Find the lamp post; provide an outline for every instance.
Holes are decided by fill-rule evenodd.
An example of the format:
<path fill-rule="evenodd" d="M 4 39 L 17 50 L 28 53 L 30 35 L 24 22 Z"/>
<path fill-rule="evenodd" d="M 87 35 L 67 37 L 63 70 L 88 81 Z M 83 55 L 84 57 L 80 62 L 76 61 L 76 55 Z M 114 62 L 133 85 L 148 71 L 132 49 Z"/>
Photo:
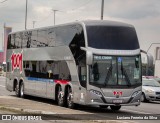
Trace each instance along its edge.
<path fill-rule="evenodd" d="M 58 10 L 56 10 L 52 9 L 52 10 L 54 13 L 54 26 L 55 24 L 55 15 Z"/>
<path fill-rule="evenodd" d="M 103 20 L 104 7 L 104 0 L 102 0 L 101 9 L 101 20 Z"/>
<path fill-rule="evenodd" d="M 33 29 L 35 26 L 36 21 L 33 21 Z"/>
<path fill-rule="evenodd" d="M 26 0 L 26 4 L 25 17 L 25 31 L 27 28 L 27 12 L 28 0 Z"/>

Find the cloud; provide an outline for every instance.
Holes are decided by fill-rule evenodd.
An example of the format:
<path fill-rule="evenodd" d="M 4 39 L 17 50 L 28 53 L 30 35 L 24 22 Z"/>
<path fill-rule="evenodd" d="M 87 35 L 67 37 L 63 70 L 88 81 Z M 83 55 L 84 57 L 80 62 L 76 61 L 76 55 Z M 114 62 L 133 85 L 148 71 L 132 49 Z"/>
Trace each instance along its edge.
<path fill-rule="evenodd" d="M 147 49 L 152 42 L 156 42 L 160 40 L 160 4 L 160 0 L 104 0 L 105 3 L 104 8 L 104 19 L 108 20 L 112 20 L 125 22 L 134 25 L 137 31 L 138 36 L 141 45 L 143 49 Z M 56 24 L 59 24 L 71 22 L 78 20 L 87 20 L 91 19 L 98 20 L 100 19 L 101 9 L 101 0 L 28 0 L 28 13 L 27 28 L 33 28 L 33 21 L 36 21 L 35 26 L 36 28 L 53 25 L 54 17 L 52 9 L 57 9 L 56 16 Z M 0 4 L 0 24 L 1 26 L 0 31 L 1 35 L 3 31 L 3 24 L 5 21 L 7 26 L 12 26 L 14 31 L 24 30 L 25 12 L 25 0 L 9 0 L 3 4 Z M 2 40 L 0 37 L 0 43 Z"/>
<path fill-rule="evenodd" d="M 147 0 L 138 0 L 140 1 L 136 0 L 113 0 L 112 2 L 109 0 L 110 1 L 109 4 L 105 4 L 106 6 L 105 5 L 106 10 L 105 8 L 105 13 L 107 13 L 107 15 L 120 18 L 133 19 L 139 19 L 149 17 L 155 17 L 160 15 L 160 9 L 159 11 L 160 5 L 160 1 L 156 0 L 151 0 L 153 1 Z"/>

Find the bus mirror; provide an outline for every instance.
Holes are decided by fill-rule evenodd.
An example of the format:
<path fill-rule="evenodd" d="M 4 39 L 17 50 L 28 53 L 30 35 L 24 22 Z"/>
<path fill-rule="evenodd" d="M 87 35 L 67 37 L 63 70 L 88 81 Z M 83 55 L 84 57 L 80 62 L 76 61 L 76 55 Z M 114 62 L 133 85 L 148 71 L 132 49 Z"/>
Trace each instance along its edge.
<path fill-rule="evenodd" d="M 147 57 L 148 67 L 152 67 L 153 65 L 153 56 L 149 53 L 147 53 Z"/>
<path fill-rule="evenodd" d="M 87 64 L 88 65 L 92 65 L 93 59 L 93 55 L 91 51 L 86 51 L 87 55 L 86 54 L 87 58 L 86 57 L 87 61 L 86 60 Z"/>
<path fill-rule="evenodd" d="M 85 48 L 86 47 L 80 47 L 81 50 L 86 51 L 86 64 L 88 65 L 92 65 L 93 59 L 93 53 Z"/>
<path fill-rule="evenodd" d="M 146 54 L 147 58 L 147 63 L 148 65 L 146 66 L 150 67 L 153 66 L 153 56 L 149 53 L 141 49 L 141 53 L 142 53 Z"/>

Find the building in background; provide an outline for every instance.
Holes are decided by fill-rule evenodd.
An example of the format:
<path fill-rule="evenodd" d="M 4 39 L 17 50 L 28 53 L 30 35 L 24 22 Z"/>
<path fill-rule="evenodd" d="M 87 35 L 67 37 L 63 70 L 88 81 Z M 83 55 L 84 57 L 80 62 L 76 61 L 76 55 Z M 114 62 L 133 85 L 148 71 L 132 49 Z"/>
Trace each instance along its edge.
<path fill-rule="evenodd" d="M 2 75 L 3 71 L 2 73 L 3 67 L 4 55 L 4 53 L 1 49 L 0 52 L 0 75 Z"/>
<path fill-rule="evenodd" d="M 155 70 L 154 75 L 160 77 L 160 47 L 156 47 L 155 54 Z"/>
<path fill-rule="evenodd" d="M 0 66 L 2 66 L 4 58 L 4 54 L 3 56 L 4 53 L 1 49 L 0 51 Z"/>
<path fill-rule="evenodd" d="M 12 28 L 10 27 L 6 27 L 4 24 L 4 53 L 3 57 L 4 55 L 3 64 L 5 67 L 6 63 L 6 57 L 7 45 L 8 35 L 12 30 Z"/>

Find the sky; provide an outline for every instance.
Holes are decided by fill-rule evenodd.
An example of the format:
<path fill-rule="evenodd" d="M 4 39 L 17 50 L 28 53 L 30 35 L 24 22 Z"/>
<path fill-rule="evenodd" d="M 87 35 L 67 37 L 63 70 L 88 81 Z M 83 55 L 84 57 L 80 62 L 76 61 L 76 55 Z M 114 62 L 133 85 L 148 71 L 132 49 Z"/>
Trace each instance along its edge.
<path fill-rule="evenodd" d="M 110 20 L 119 21 L 131 24 L 135 27 L 138 37 L 140 44 L 141 49 L 147 50 L 152 43 L 160 43 L 160 0 L 104 0 L 104 20 Z M 100 20 L 101 12 L 101 0 L 28 0 L 28 8 L 27 29 L 32 29 L 34 25 L 35 29 L 36 28 L 48 26 L 54 26 L 54 14 L 53 10 L 58 10 L 55 14 L 55 20 L 56 25 L 71 22 L 83 20 Z M 0 51 L 2 48 L 2 37 L 4 22 L 8 26 L 13 28 L 13 31 L 19 31 L 25 29 L 25 12 L 26 0 L 0 0 Z M 148 52 L 154 53 L 155 47 L 160 46 L 160 45 L 152 45 Z"/>

